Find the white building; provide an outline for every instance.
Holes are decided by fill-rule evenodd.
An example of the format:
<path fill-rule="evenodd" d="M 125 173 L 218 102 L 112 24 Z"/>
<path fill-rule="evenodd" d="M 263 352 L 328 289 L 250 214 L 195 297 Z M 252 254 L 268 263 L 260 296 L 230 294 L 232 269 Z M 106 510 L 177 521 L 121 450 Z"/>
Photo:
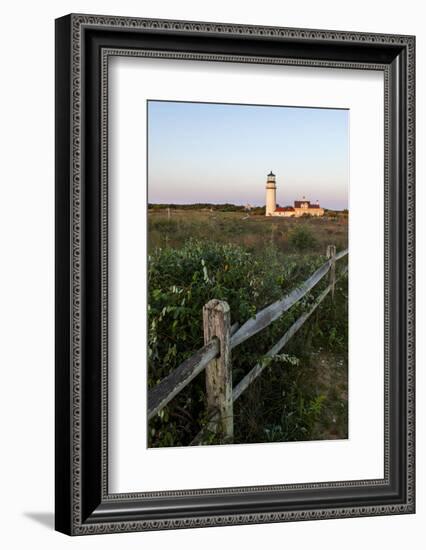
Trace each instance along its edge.
<path fill-rule="evenodd" d="M 267 175 L 266 190 L 266 203 L 265 216 L 299 217 L 303 215 L 318 216 L 324 216 L 324 209 L 320 207 L 319 202 L 313 204 L 304 198 L 300 201 L 294 201 L 294 206 L 277 207 L 276 200 L 276 177 L 272 171 Z"/>

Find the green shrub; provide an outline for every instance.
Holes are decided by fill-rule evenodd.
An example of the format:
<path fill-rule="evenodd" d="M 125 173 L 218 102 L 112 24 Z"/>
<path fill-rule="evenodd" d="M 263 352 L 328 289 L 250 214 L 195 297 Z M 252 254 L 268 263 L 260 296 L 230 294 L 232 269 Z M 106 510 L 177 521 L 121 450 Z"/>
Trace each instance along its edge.
<path fill-rule="evenodd" d="M 291 247 L 295 250 L 299 252 L 303 252 L 308 250 L 312 250 L 316 248 L 318 244 L 316 239 L 311 229 L 304 225 L 294 227 L 289 234 L 289 243 Z"/>
<path fill-rule="evenodd" d="M 228 301 L 231 312 L 231 323 L 243 323 L 259 310 L 276 300 L 305 280 L 325 259 L 320 256 L 283 256 L 272 245 L 254 254 L 237 245 L 191 240 L 179 248 L 155 248 L 148 259 L 148 387 L 152 388 L 203 345 L 202 312 L 203 305 L 213 298 Z M 265 372 L 234 406 L 236 433 L 235 442 L 256 442 L 272 440 L 282 432 L 282 440 L 309 439 L 315 416 L 313 407 L 318 397 L 314 386 L 304 384 L 304 366 L 283 365 L 277 358 L 268 365 Z M 149 422 L 148 443 L 151 447 L 188 445 L 202 427 L 205 416 L 205 376 L 203 372 Z M 237 384 L 315 298 L 310 294 L 277 321 L 235 349 L 232 354 L 233 383 Z M 307 331 L 318 341 L 324 341 L 326 345 L 332 340 L 334 345 L 341 344 L 341 331 L 331 333 L 325 321 L 317 332 Z M 296 354 L 309 356 L 311 339 L 304 336 L 302 352 L 295 346 Z M 272 412 L 264 404 L 272 395 L 274 406 Z M 291 354 L 293 348 L 290 344 L 283 352 Z M 259 410 L 254 416 L 254 403 Z M 260 387 L 262 396 L 256 397 Z M 273 433 L 266 430 L 273 426 Z M 281 392 L 286 393 L 285 401 Z"/>

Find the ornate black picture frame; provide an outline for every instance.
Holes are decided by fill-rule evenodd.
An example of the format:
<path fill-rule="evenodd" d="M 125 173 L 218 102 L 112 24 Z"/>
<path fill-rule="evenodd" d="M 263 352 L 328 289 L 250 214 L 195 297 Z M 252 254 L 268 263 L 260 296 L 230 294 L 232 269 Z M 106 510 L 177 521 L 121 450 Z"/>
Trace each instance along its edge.
<path fill-rule="evenodd" d="M 67 534 L 75 535 L 332 518 L 414 513 L 414 294 L 415 38 L 407 36 L 131 18 L 72 14 L 56 20 L 56 529 Z M 385 197 L 385 373 L 384 396 L 385 406 L 384 479 L 287 485 L 239 487 L 146 493 L 111 494 L 108 490 L 107 445 L 108 426 L 107 327 L 108 302 L 107 297 L 107 130 L 108 112 L 107 82 L 108 58 L 113 55 L 309 66 L 383 71 L 385 85 Z"/>

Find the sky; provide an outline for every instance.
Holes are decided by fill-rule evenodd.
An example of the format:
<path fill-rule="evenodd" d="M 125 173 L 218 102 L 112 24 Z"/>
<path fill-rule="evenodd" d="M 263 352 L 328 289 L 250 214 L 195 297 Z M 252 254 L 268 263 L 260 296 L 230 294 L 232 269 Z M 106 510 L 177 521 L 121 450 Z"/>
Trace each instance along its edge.
<path fill-rule="evenodd" d="M 257 206 L 265 204 L 266 175 L 272 170 L 276 175 L 277 189 L 277 203 L 282 206 L 291 205 L 304 197 L 312 202 L 318 201 L 322 207 L 333 209 L 345 209 L 348 203 L 349 167 L 349 110 L 335 109 L 181 102 L 149 100 L 148 105 L 148 202 L 153 203 L 189 204 L 194 203 L 228 203 Z"/>

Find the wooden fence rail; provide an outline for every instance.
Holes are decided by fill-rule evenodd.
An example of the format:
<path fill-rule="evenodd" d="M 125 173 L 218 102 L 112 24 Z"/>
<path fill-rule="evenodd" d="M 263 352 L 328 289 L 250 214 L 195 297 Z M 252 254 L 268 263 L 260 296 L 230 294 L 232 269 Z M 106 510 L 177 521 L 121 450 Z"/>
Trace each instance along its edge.
<path fill-rule="evenodd" d="M 330 283 L 327 288 L 321 293 L 315 301 L 310 309 L 299 317 L 284 334 L 276 344 L 269 350 L 265 353 L 264 358 L 272 357 L 280 352 L 282 349 L 310 317 L 324 299 L 332 290 L 333 286 Z M 262 372 L 268 363 L 264 360 L 255 365 L 251 371 L 239 382 L 232 392 L 232 399 L 234 403 L 249 386 Z M 206 432 L 214 432 L 220 416 L 217 410 L 211 410 L 206 427 L 201 430 L 190 444 L 195 445 L 200 444 Z M 347 265 L 339 274 L 340 277 L 347 272 Z"/>
<path fill-rule="evenodd" d="M 220 348 L 219 341 L 215 336 L 214 338 L 182 363 L 176 369 L 153 388 L 149 390 L 148 397 L 148 420 L 152 418 L 174 398 L 187 385 L 201 372 L 205 369 L 210 362 L 219 354 Z M 235 323 L 230 330 L 230 335 L 234 334 L 238 327 L 238 323 Z"/>
<path fill-rule="evenodd" d="M 347 249 L 337 253 L 335 245 L 328 245 L 326 254 L 328 260 L 318 269 L 300 286 L 281 299 L 266 307 L 240 327 L 236 323 L 230 327 L 230 313 L 228 303 L 213 299 L 203 307 L 203 321 L 205 345 L 185 361 L 155 387 L 148 392 L 148 419 L 152 418 L 201 372 L 206 368 L 207 411 L 208 423 L 205 429 L 215 433 L 219 433 L 223 442 L 231 442 L 233 435 L 233 403 L 261 373 L 267 364 L 264 360 L 260 362 L 232 389 L 231 350 L 271 324 L 298 302 L 329 273 L 329 285 L 317 298 L 309 311 L 302 314 L 275 345 L 264 356 L 271 357 L 277 354 L 301 327 L 330 292 L 333 299 L 336 280 L 335 262 L 349 254 Z M 191 444 L 200 444 L 204 430 L 194 440 Z M 339 277 L 347 271 L 347 265 L 339 275 Z"/>

